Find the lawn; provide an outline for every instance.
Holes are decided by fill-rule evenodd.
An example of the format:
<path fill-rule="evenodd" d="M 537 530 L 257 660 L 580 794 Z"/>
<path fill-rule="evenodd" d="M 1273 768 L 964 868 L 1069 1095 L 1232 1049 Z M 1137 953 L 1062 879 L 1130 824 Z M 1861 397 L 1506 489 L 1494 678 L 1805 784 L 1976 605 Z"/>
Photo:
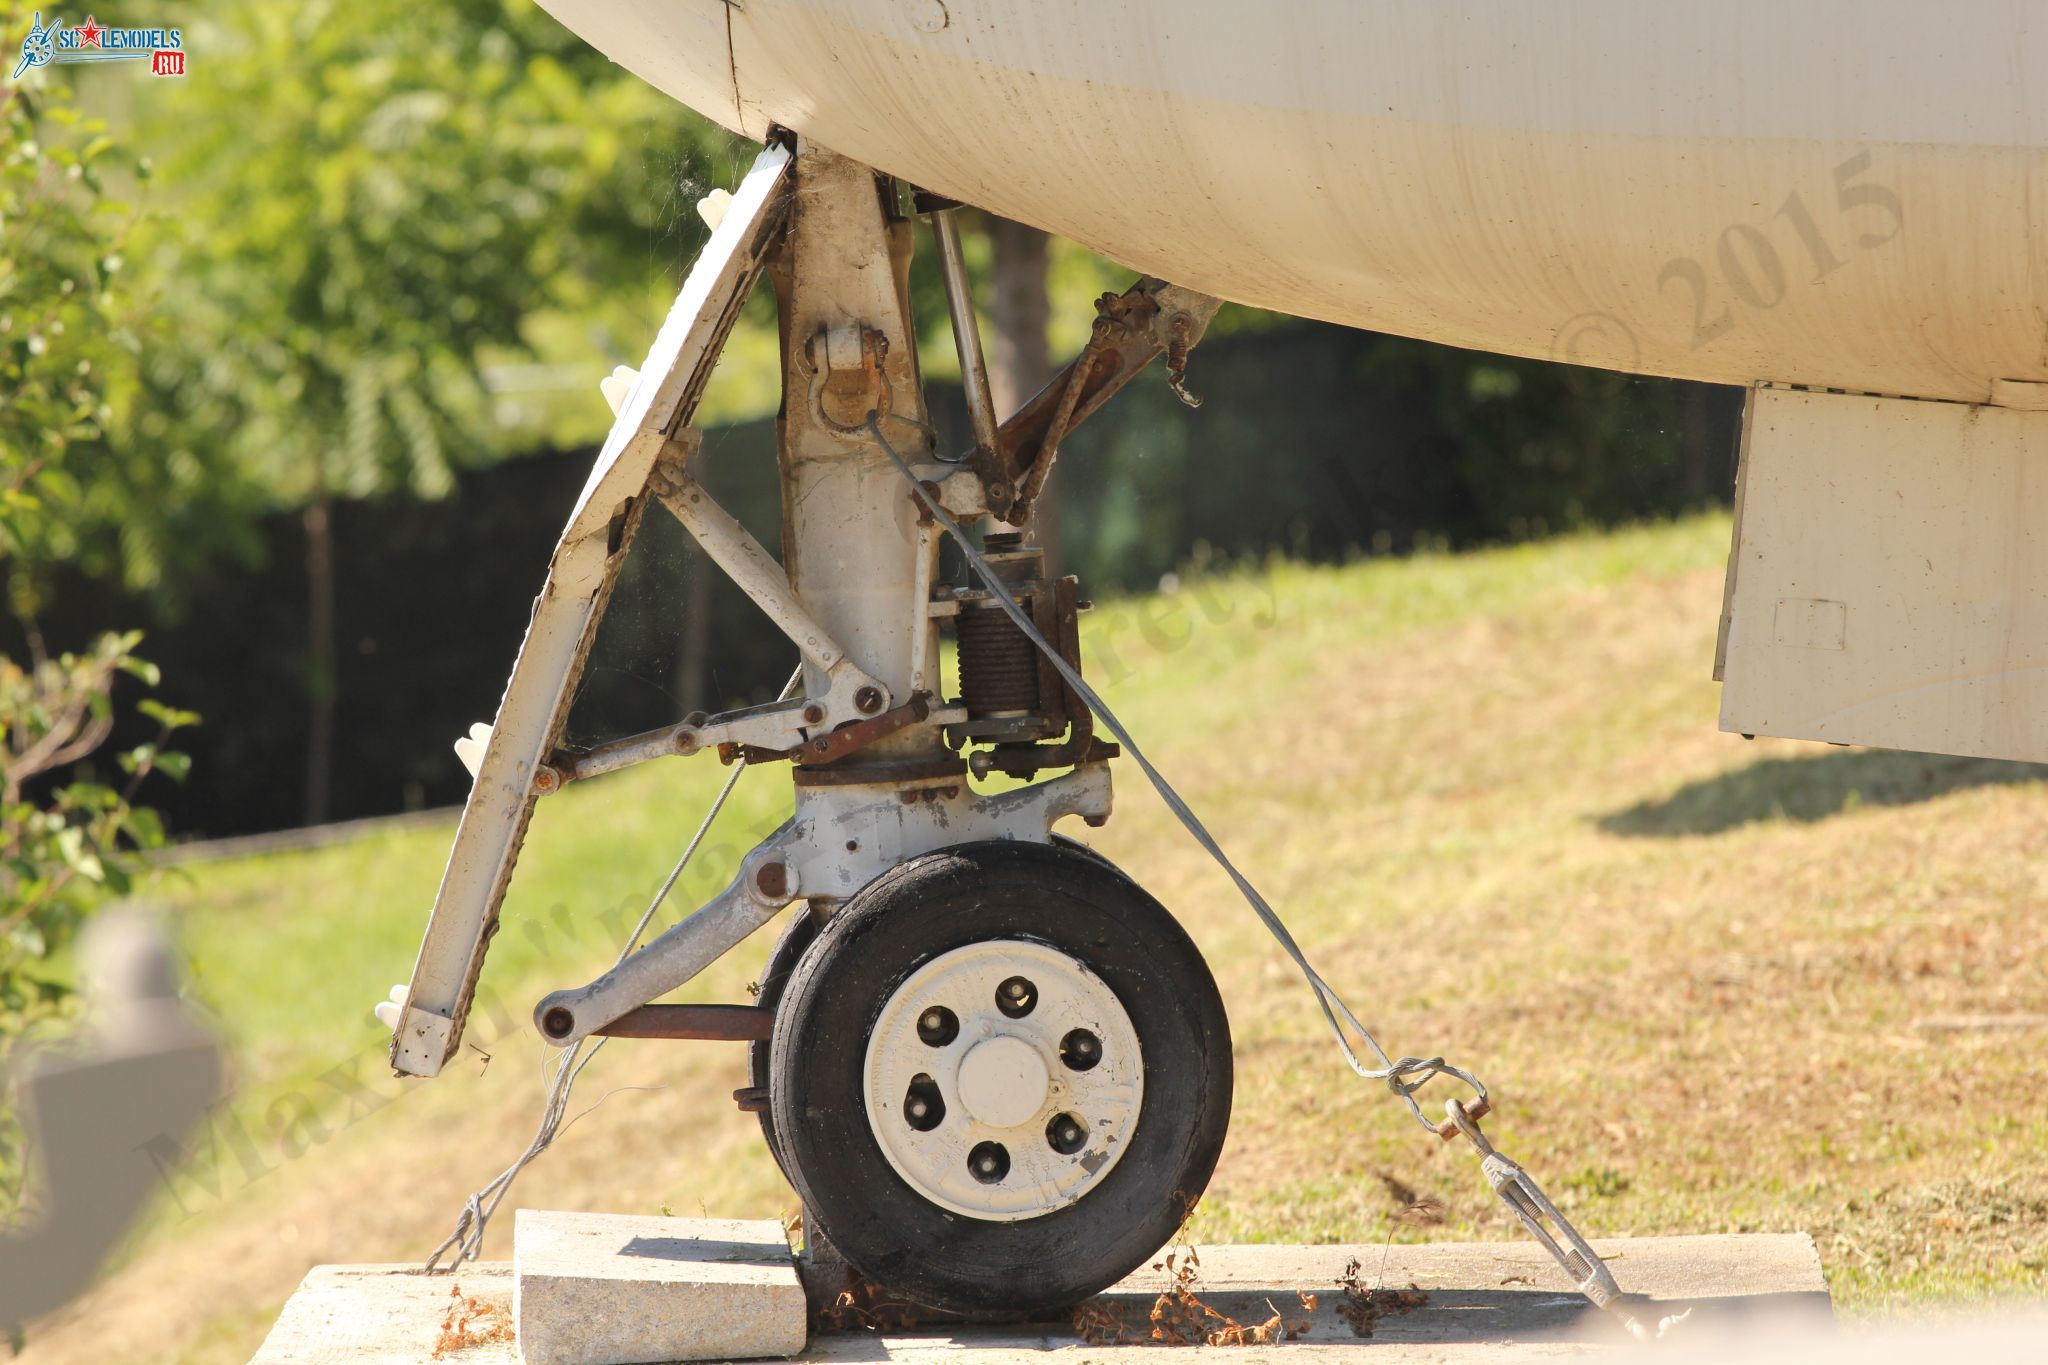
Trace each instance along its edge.
<path fill-rule="evenodd" d="M 1756 741 L 1717 733 L 1710 669 L 1728 523 L 1707 518 L 1462 556 L 1433 555 L 1314 569 L 1283 563 L 1103 606 L 1086 619 L 1092 676 L 1362 1016 L 1396 1052 L 1442 1053 L 1486 1077 L 1500 1100 L 1489 1130 L 1591 1235 L 1809 1229 L 1842 1312 L 1866 1319 L 2048 1288 L 2048 1102 L 2032 1082 L 2048 997 L 2042 772 L 2017 765 Z M 430 1084 L 389 1078 L 369 1006 L 408 972 L 453 823 L 393 830 L 308 852 L 189 864 L 165 882 L 202 997 L 235 1047 L 237 1090 L 114 1274 L 66 1314 L 33 1329 L 24 1361 L 244 1361 L 304 1270 L 317 1262 L 419 1259 L 445 1235 L 464 1197 L 524 1147 L 538 1106 L 541 1047 L 522 1020 L 539 993 L 588 979 L 663 875 L 722 775 L 709 761 L 665 760 L 543 801 L 484 977 L 491 992 L 462 1060 Z M 1129 765 L 1121 765 L 1118 818 L 1086 837 L 1180 914 L 1215 968 L 1233 1020 L 1239 1075 L 1233 1134 L 1193 1231 L 1204 1240 L 1371 1241 L 1385 1235 L 1395 1183 L 1442 1199 L 1449 1221 L 1402 1237 L 1513 1237 L 1467 1152 L 1428 1140 L 1384 1093 L 1344 1069 L 1291 968 Z M 774 1217 L 793 1202 L 730 1090 L 744 1082 L 743 1048 L 619 1041 L 586 1073 L 577 1107 L 597 1103 L 521 1181 L 516 1204 Z M 669 914 L 694 904 L 786 806 L 786 776 L 753 773 Z M 759 940 L 706 974 L 686 998 L 740 1000 L 767 947 Z M 510 1217 L 493 1228 L 487 1254 L 509 1254 Z"/>

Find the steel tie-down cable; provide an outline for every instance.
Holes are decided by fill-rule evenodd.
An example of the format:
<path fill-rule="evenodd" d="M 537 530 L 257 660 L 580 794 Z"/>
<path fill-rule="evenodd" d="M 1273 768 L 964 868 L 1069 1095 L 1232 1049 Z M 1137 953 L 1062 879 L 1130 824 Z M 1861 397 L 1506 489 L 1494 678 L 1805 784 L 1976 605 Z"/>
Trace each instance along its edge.
<path fill-rule="evenodd" d="M 869 412 L 866 427 L 909 484 L 918 502 L 955 542 L 992 597 L 1129 754 L 1188 833 L 1227 874 L 1251 909 L 1306 979 L 1329 1028 L 1348 1064 L 1362 1079 L 1384 1082 L 1432 1134 L 1445 1132 L 1425 1115 L 1414 1094 L 1437 1075 L 1449 1075 L 1470 1085 L 1484 1104 L 1488 1090 L 1475 1075 L 1438 1057 L 1393 1059 L 1311 964 L 1277 911 L 1229 858 L 1194 811 L 1146 755 L 1106 702 L 1045 638 L 965 532 L 942 507 L 882 431 L 877 412 Z M 1459 1100 L 1447 1103 L 1447 1128 L 1470 1139 L 1483 1160 L 1482 1171 L 1495 1192 L 1566 1273 L 1576 1289 L 1600 1307 L 1614 1311 L 1633 1335 L 1643 1339 L 1660 1334 L 1671 1318 L 1653 1328 L 1645 1326 L 1599 1256 L 1520 1166 L 1494 1151 Z M 1343 1028 L 1348 1024 L 1381 1065 L 1369 1068 L 1360 1058 Z"/>

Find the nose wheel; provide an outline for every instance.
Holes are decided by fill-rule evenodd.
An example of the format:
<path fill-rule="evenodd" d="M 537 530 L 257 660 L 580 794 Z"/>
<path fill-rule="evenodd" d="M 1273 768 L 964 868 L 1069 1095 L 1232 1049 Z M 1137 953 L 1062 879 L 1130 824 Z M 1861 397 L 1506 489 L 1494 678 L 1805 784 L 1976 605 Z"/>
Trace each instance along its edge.
<path fill-rule="evenodd" d="M 1212 978 L 1187 934 L 1157 902 L 1102 859 L 1068 848 L 1006 842 L 968 845 L 911 860 L 881 877 L 830 917 L 787 978 L 778 1008 L 768 1080 L 776 1154 L 814 1219 L 849 1263 L 894 1293 L 929 1307 L 962 1313 L 1060 1310 L 1121 1279 L 1166 1242 L 1208 1183 L 1227 1129 L 1232 1079 L 1228 1023 Z"/>

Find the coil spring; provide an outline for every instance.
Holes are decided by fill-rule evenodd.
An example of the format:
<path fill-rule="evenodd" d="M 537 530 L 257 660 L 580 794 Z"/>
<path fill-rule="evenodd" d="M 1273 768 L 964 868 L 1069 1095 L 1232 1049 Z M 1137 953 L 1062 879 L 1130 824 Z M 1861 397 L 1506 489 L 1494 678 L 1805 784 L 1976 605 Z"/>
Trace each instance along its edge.
<path fill-rule="evenodd" d="M 971 717 L 980 718 L 991 714 L 1033 711 L 1038 706 L 1038 664 L 1036 651 L 1030 640 L 999 607 L 964 610 L 957 622 L 961 694 Z"/>

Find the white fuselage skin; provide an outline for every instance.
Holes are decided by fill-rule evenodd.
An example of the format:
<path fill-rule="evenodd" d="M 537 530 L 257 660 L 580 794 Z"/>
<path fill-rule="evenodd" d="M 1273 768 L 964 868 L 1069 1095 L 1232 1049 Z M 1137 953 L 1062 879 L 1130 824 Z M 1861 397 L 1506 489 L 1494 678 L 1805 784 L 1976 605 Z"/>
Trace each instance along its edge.
<path fill-rule="evenodd" d="M 1688 4 L 1579 0 L 1451 5 L 1429 0 L 806 0 L 540 0 L 546 9 L 625 67 L 701 113 L 756 138 L 778 125 L 934 191 L 1061 233 L 1135 269 L 1246 304 L 1473 348 L 1726 383 L 1769 381 L 1983 403 L 1997 380 L 2048 380 L 2048 260 L 2037 225 L 2048 213 L 2048 16 L 2026 4 L 1743 0 Z"/>

